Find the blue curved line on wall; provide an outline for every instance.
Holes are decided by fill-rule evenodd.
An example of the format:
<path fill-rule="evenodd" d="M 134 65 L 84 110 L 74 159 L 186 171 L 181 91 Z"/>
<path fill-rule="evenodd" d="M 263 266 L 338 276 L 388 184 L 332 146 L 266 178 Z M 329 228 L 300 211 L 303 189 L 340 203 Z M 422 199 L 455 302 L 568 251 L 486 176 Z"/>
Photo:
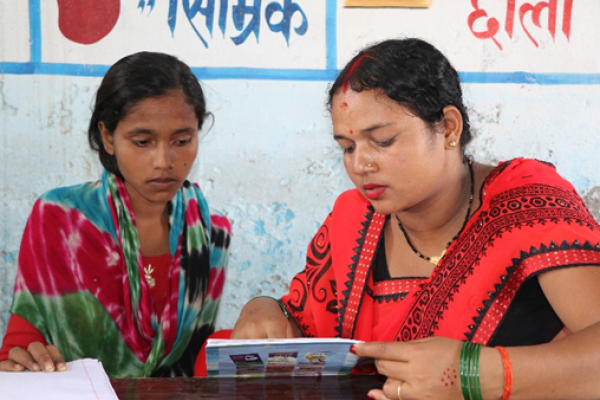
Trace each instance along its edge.
<path fill-rule="evenodd" d="M 326 68 L 322 70 L 318 69 L 268 69 L 240 67 L 236 68 L 218 68 L 192 67 L 193 72 L 202 80 L 223 79 L 279 80 L 286 81 L 333 81 L 340 71 L 337 68 L 337 0 L 326 0 Z M 110 66 L 104 65 L 46 63 L 42 62 L 41 7 L 40 0 L 29 0 L 30 38 L 30 62 L 23 63 L 11 62 L 0 62 L 0 74 L 31 75 L 35 74 L 98 77 L 103 77 Z M 535 73 L 518 71 L 514 72 L 472 72 L 464 71 L 460 73 L 463 83 L 486 84 L 527 84 L 550 85 L 600 85 L 600 73 Z"/>

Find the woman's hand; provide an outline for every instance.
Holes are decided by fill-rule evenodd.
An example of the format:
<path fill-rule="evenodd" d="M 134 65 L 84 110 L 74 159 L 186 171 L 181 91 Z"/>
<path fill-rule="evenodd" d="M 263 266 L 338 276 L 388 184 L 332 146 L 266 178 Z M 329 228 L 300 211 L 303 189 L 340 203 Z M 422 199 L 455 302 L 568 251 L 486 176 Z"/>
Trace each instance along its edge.
<path fill-rule="evenodd" d="M 301 336 L 298 328 L 292 318 L 289 321 L 285 316 L 276 300 L 268 297 L 259 297 L 248 302 L 242 309 L 234 327 L 231 337 L 233 339 L 248 339 L 271 338 L 288 338 Z"/>
<path fill-rule="evenodd" d="M 59 351 L 54 345 L 45 345 L 39 342 L 32 342 L 26 350 L 19 347 L 14 347 L 9 351 L 7 360 L 0 362 L 0 371 L 13 372 L 17 372 L 26 370 L 50 372 L 57 371 L 64 371 L 67 369 L 66 364 Z"/>
<path fill-rule="evenodd" d="M 448 338 L 436 337 L 408 342 L 382 342 L 360 343 L 355 344 L 354 348 L 357 355 L 374 358 L 377 369 L 379 373 L 388 377 L 382 389 L 374 389 L 369 392 L 369 397 L 378 400 L 398 400 L 398 388 L 401 384 L 400 394 L 402 400 L 427 399 L 434 399 L 439 400 L 450 399 L 463 400 L 460 377 L 460 354 L 462 346 L 462 342 Z"/>

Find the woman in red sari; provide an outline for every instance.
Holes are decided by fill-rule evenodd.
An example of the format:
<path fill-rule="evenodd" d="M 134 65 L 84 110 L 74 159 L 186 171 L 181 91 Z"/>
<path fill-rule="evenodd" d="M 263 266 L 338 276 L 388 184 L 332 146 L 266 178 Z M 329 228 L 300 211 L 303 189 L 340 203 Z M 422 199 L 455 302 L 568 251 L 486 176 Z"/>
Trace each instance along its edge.
<path fill-rule="evenodd" d="M 379 373 L 389 376 L 382 389 L 374 389 L 367 395 L 374 399 L 584 399 L 600 397 L 600 289 L 600 228 L 571 184 L 559 176 L 552 165 L 535 160 L 516 159 L 491 166 L 478 163 L 464 153 L 472 135 L 457 72 L 437 49 L 420 39 L 388 40 L 361 51 L 344 69 L 331 88 L 329 98 L 334 137 L 344 151 L 344 166 L 356 188 L 342 194 L 308 247 L 306 268 L 294 277 L 288 294 L 278 301 L 266 298 L 253 299 L 243 308 L 233 332 L 233 338 L 314 336 L 354 338 L 364 341 L 352 349 L 356 354 L 374 358 Z"/>

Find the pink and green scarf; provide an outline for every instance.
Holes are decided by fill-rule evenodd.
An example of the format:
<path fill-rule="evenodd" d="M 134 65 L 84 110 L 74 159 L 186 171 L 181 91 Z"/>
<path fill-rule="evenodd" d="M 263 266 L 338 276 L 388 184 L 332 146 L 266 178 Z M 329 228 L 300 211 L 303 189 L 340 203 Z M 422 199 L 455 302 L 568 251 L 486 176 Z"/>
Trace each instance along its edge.
<path fill-rule="evenodd" d="M 230 237 L 230 225 L 225 217 L 210 210 L 198 186 L 186 182 L 169 204 L 171 262 L 167 298 L 162 316 L 157 313 L 149 286 L 144 278 L 142 259 L 135 219 L 124 181 L 105 171 L 101 181 L 51 190 L 37 200 L 26 226 L 19 255 L 19 266 L 11 312 L 25 318 L 39 330 L 48 342 L 57 346 L 66 361 L 87 357 L 100 359 L 110 377 L 175 376 L 192 376 L 196 356 L 202 344 L 213 330 L 224 283 Z"/>

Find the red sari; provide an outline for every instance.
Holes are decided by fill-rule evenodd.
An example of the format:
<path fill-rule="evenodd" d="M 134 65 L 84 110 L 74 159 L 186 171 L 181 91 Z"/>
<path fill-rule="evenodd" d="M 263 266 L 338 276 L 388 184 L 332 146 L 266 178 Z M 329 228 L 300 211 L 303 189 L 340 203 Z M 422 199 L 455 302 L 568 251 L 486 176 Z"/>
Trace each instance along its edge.
<path fill-rule="evenodd" d="M 344 192 L 337 200 L 333 209 L 309 245 L 305 269 L 294 277 L 289 292 L 283 300 L 305 336 L 354 338 L 366 341 L 406 341 L 433 336 L 441 336 L 491 345 L 521 345 L 547 342 L 564 327 L 545 298 L 536 278 L 537 274 L 553 269 L 580 266 L 600 266 L 600 228 L 571 184 L 559 176 L 551 165 L 536 160 L 516 159 L 509 162 L 500 163 L 487 177 L 480 192 L 481 205 L 472 215 L 458 237 L 452 242 L 443 258 L 428 278 L 402 278 L 373 281 L 376 258 L 388 216 L 377 213 L 357 189 Z"/>

